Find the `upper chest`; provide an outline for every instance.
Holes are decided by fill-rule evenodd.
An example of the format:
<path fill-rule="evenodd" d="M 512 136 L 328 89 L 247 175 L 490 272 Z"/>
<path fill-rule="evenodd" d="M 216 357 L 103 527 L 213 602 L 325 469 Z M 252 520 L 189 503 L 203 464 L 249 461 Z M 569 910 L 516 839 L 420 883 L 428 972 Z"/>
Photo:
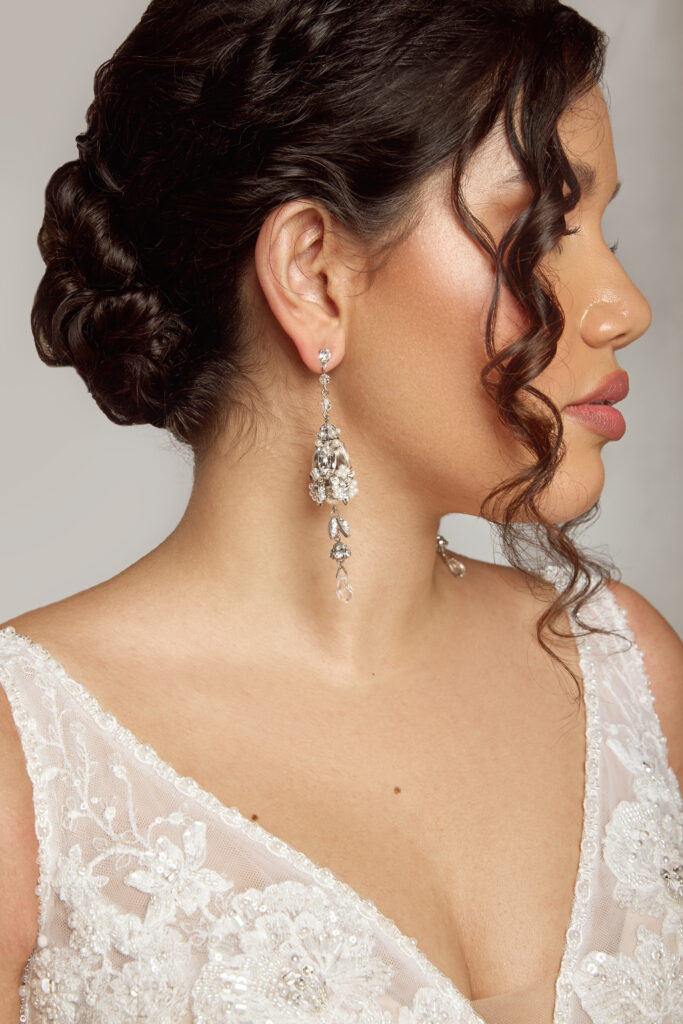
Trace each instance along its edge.
<path fill-rule="evenodd" d="M 497 655 L 490 662 L 462 651 L 457 665 L 429 664 L 403 678 L 364 689 L 331 691 L 283 672 L 275 684 L 271 670 L 243 677 L 227 674 L 218 686 L 211 665 L 174 673 L 172 666 L 120 663 L 71 665 L 73 675 L 86 683 L 106 708 L 180 773 L 194 778 L 200 786 L 332 872 L 416 940 L 421 951 L 471 999 L 527 987 L 558 971 L 571 904 L 582 825 L 584 721 L 542 659 L 520 648 L 502 670 Z"/>

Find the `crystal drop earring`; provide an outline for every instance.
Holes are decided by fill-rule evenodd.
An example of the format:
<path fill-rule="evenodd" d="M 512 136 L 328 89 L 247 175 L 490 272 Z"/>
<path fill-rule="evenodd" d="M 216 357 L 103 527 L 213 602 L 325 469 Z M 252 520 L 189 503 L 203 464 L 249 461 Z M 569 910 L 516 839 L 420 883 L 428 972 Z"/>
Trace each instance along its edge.
<path fill-rule="evenodd" d="M 336 591 L 338 599 L 345 603 L 349 602 L 353 593 L 344 562 L 352 553 L 341 538 L 350 536 L 350 529 L 346 520 L 337 510 L 338 500 L 346 505 L 357 492 L 354 472 L 351 468 L 348 455 L 340 437 L 340 430 L 329 422 L 330 402 L 327 387 L 331 379 L 326 371 L 331 354 L 330 349 L 322 348 L 318 354 L 322 369 L 319 379 L 322 386 L 322 398 L 320 402 L 324 420 L 316 434 L 315 447 L 309 479 L 309 494 L 319 507 L 326 503 L 331 505 L 328 527 L 329 538 L 334 541 L 329 555 L 337 562 Z"/>
<path fill-rule="evenodd" d="M 466 572 L 466 568 L 463 563 L 447 550 L 447 539 L 437 532 L 437 543 L 436 550 L 443 558 L 452 574 L 457 577 L 463 577 Z"/>

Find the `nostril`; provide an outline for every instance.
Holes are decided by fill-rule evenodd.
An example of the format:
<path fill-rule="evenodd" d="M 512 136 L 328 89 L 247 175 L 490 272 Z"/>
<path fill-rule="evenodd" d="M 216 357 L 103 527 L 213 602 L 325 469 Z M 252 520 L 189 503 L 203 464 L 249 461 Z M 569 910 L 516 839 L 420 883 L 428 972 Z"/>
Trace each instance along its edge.
<path fill-rule="evenodd" d="M 641 313 L 637 304 L 629 303 L 620 298 L 610 296 L 602 298 L 591 303 L 584 313 L 581 322 L 581 336 L 585 342 L 593 347 L 600 347 L 610 344 L 616 347 L 622 347 L 628 344 L 641 334 L 647 327 L 641 327 Z"/>

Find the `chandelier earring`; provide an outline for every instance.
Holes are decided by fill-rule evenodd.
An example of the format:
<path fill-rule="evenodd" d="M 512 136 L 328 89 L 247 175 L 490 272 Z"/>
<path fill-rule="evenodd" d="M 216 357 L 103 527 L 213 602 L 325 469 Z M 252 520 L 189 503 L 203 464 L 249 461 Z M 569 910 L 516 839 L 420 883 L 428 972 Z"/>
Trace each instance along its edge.
<path fill-rule="evenodd" d="M 349 524 L 337 508 L 338 501 L 346 505 L 357 492 L 357 486 L 346 449 L 340 437 L 340 430 L 328 420 L 331 406 L 328 390 L 330 379 L 326 369 L 332 353 L 325 347 L 318 354 L 322 371 L 319 378 L 322 388 L 322 397 L 320 403 L 324 419 L 315 436 L 315 446 L 309 478 L 309 494 L 319 507 L 326 503 L 331 506 L 328 524 L 328 535 L 334 542 L 329 555 L 337 564 L 336 581 L 336 594 L 339 600 L 345 603 L 350 602 L 353 591 L 344 562 L 352 554 L 344 539 L 350 536 Z M 447 540 L 437 532 L 436 551 L 443 559 L 452 575 L 462 578 L 466 571 L 465 565 L 447 549 Z"/>
<path fill-rule="evenodd" d="M 326 373 L 331 354 L 330 349 L 322 348 L 318 354 L 322 371 L 319 380 L 322 386 L 322 397 L 320 403 L 324 419 L 316 434 L 315 446 L 309 478 L 309 494 L 319 507 L 326 503 L 331 506 L 328 524 L 328 535 L 334 543 L 330 551 L 330 557 L 337 562 L 336 581 L 336 594 L 339 600 L 345 603 L 350 602 L 353 592 L 344 563 L 351 553 L 343 538 L 348 538 L 351 532 L 348 523 L 337 507 L 338 501 L 346 505 L 358 491 L 354 472 L 351 468 L 348 454 L 340 437 L 340 430 L 329 421 L 330 401 L 328 391 L 330 376 Z"/>

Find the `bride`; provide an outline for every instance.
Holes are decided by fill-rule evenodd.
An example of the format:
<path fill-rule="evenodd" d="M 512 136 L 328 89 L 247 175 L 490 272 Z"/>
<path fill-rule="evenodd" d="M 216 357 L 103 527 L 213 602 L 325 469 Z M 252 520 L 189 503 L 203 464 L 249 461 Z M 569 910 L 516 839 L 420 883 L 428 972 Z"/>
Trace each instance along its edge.
<path fill-rule="evenodd" d="M 194 453 L 194 488 L 180 524 L 156 548 L 112 579 L 6 622 L 0 629 L 0 1007 L 7 1022 L 306 1022 L 531 1024 L 681 1020 L 683 699 L 680 641 L 659 612 L 571 539 L 597 504 L 604 484 L 602 449 L 625 432 L 618 406 L 630 386 L 618 356 L 648 329 L 651 310 L 602 235 L 601 218 L 620 184 L 601 82 L 605 37 L 556 0 L 216 0 L 154 0 L 126 40 L 100 69 L 77 155 L 50 178 L 39 244 L 46 266 L 31 315 L 38 353 L 48 365 L 74 365 L 103 412 L 116 423 L 161 426 Z M 510 566 L 487 564 L 450 550 L 438 524 L 453 511 L 496 522 Z"/>

